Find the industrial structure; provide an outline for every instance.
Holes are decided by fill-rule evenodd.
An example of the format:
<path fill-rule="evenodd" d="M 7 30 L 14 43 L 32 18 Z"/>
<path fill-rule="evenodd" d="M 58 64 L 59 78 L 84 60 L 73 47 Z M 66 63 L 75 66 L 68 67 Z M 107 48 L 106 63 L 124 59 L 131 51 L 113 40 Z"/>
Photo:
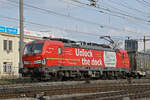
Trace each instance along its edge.
<path fill-rule="evenodd" d="M 139 52 L 131 51 L 133 52 L 128 52 L 129 60 L 130 58 L 130 63 L 131 71 L 133 72 L 137 72 L 137 73 L 145 75 L 146 74 L 150 74 L 149 71 L 150 73 L 150 52 Z"/>
<path fill-rule="evenodd" d="M 125 49 L 128 53 L 130 60 L 130 65 L 131 71 L 140 73 L 141 75 L 144 71 L 145 75 L 147 71 L 147 73 L 149 73 L 150 67 L 150 61 L 149 63 L 150 59 L 150 52 L 145 50 L 145 46 L 143 51 L 138 51 L 138 41 L 136 40 L 131 40 L 133 39 L 130 40 L 125 40 Z"/>
<path fill-rule="evenodd" d="M 138 41 L 136 40 L 125 40 L 125 49 L 127 52 L 131 52 L 136 51 L 134 52 L 138 51 Z"/>

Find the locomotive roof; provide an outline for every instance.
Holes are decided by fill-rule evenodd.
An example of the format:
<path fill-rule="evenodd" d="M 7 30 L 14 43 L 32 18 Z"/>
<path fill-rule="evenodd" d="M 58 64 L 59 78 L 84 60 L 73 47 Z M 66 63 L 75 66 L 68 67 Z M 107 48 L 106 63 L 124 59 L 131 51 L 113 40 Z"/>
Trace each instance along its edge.
<path fill-rule="evenodd" d="M 46 39 L 60 41 L 62 41 L 64 44 L 64 46 L 71 47 L 76 47 L 80 48 L 93 49 L 99 50 L 112 51 L 116 51 L 110 47 L 110 46 L 105 44 L 91 43 L 92 42 L 88 43 L 90 42 L 78 41 L 74 41 L 69 39 L 59 38 L 43 38 Z"/>

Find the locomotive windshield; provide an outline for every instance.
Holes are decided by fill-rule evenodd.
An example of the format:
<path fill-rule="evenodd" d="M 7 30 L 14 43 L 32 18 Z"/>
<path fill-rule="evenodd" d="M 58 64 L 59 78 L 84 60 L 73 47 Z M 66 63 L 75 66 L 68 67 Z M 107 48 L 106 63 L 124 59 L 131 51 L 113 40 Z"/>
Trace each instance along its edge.
<path fill-rule="evenodd" d="M 35 44 L 30 44 L 26 45 L 24 50 L 24 54 L 32 54 L 41 53 L 42 52 L 43 44 L 44 43 L 33 43 Z"/>

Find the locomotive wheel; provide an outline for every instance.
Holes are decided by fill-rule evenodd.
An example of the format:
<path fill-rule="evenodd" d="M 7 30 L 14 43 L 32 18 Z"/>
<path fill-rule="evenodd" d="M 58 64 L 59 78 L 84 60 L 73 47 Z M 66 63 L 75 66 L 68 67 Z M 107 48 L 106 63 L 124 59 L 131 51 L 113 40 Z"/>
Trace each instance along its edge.
<path fill-rule="evenodd" d="M 33 82 L 37 82 L 41 80 L 37 79 L 39 78 L 31 77 L 31 81 Z"/>
<path fill-rule="evenodd" d="M 81 76 L 77 76 L 73 78 L 73 79 L 77 81 L 81 80 Z"/>
<path fill-rule="evenodd" d="M 56 77 L 56 81 L 63 81 L 64 79 L 63 75 L 65 74 L 62 72 L 58 72 L 57 76 Z"/>

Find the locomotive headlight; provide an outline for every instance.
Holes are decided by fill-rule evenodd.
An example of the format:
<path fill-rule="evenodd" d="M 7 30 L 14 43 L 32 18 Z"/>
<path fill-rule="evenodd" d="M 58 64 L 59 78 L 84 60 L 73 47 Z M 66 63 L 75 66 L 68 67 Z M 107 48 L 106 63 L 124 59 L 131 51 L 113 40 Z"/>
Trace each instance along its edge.
<path fill-rule="evenodd" d="M 39 64 L 46 65 L 46 59 L 41 59 L 40 60 L 36 60 L 35 59 L 34 64 Z"/>
<path fill-rule="evenodd" d="M 23 64 L 30 64 L 30 62 L 28 61 L 24 61 Z"/>
<path fill-rule="evenodd" d="M 46 65 L 46 59 L 42 59 L 41 61 L 42 65 Z"/>
<path fill-rule="evenodd" d="M 40 64 L 41 62 L 41 60 L 36 60 L 35 59 L 34 64 Z"/>

